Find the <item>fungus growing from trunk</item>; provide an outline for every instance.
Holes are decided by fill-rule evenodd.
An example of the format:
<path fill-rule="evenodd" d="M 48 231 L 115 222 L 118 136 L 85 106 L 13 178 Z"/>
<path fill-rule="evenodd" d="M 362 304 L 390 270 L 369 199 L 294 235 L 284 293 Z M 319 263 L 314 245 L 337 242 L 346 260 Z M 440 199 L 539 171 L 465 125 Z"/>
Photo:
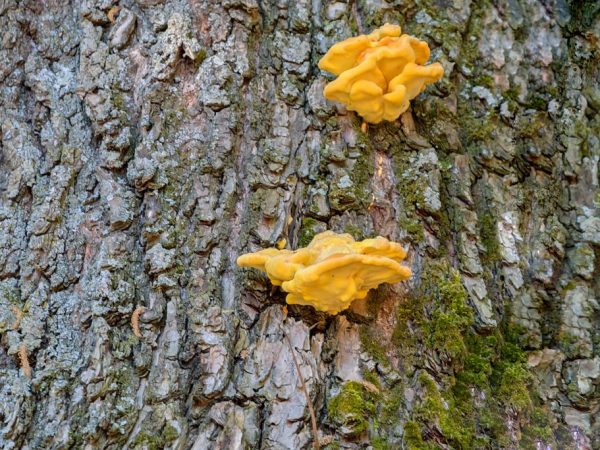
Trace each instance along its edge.
<path fill-rule="evenodd" d="M 357 242 L 348 234 L 337 234 L 330 231 L 326 231 L 316 235 L 308 246 L 294 251 L 271 248 L 240 256 L 237 260 L 238 266 L 255 268 L 265 272 L 274 285 L 279 286 L 288 293 L 286 300 L 288 304 L 309 305 L 320 311 L 336 314 L 349 307 L 353 300 L 365 298 L 369 290 L 377 287 L 382 283 L 394 283 L 408 279 L 411 275 L 410 269 L 399 263 L 406 257 L 406 252 L 400 244 L 389 241 L 382 236 Z"/>
<path fill-rule="evenodd" d="M 357 112 L 367 122 L 376 124 L 384 120 L 393 121 L 408 109 L 410 101 L 425 89 L 426 85 L 440 80 L 444 72 L 440 62 L 425 66 L 425 62 L 429 59 L 430 51 L 427 43 L 407 34 L 401 34 L 401 28 L 396 25 L 386 24 L 370 34 L 349 38 L 332 46 L 319 63 L 319 68 L 332 73 L 338 77 L 325 87 L 324 96 L 328 99 L 346 104 L 348 109 Z"/>

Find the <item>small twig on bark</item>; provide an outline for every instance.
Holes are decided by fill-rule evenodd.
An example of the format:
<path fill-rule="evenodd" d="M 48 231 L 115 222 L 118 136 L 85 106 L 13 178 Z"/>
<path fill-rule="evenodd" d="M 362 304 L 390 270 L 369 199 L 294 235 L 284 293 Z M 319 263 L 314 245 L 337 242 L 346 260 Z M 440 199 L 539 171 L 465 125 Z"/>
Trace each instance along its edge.
<path fill-rule="evenodd" d="M 21 309 L 20 309 L 16 306 L 12 306 L 11 310 L 15 316 L 15 321 L 13 325 L 12 326 L 12 330 L 17 330 L 19 327 L 22 319 L 23 313 Z"/>
<path fill-rule="evenodd" d="M 133 312 L 131 318 L 131 323 L 134 335 L 139 338 L 143 337 L 142 336 L 139 326 L 139 316 L 145 312 L 145 307 L 143 306 L 138 306 Z"/>
<path fill-rule="evenodd" d="M 284 328 L 282 328 L 284 337 L 289 347 L 294 363 L 301 385 L 303 391 L 306 398 L 310 416 L 314 442 L 313 443 L 313 447 L 317 450 L 321 449 L 320 448 L 318 430 L 316 418 L 313 405 L 307 388 L 303 377 L 301 373 L 299 364 L 297 360 L 293 346 Z"/>
<path fill-rule="evenodd" d="M 29 364 L 26 346 L 22 343 L 19 347 L 18 352 L 18 356 L 20 360 L 21 366 L 23 372 L 27 378 L 31 378 L 31 373 L 32 373 L 30 364 Z"/>
<path fill-rule="evenodd" d="M 115 23 L 116 19 L 116 17 L 119 13 L 121 8 L 118 6 L 114 6 L 108 11 L 107 15 L 108 19 L 111 23 Z"/>

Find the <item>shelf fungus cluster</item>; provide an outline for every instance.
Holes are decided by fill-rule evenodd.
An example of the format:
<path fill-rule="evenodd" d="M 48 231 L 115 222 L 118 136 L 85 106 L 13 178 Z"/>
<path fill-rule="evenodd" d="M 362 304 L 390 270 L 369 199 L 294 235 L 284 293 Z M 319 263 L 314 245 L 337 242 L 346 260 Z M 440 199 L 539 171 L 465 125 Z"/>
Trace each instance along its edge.
<path fill-rule="evenodd" d="M 411 275 L 411 270 L 399 263 L 406 257 L 406 252 L 401 245 L 380 237 L 357 242 L 348 234 L 338 234 L 328 231 L 316 235 L 308 246 L 295 251 L 272 248 L 240 256 L 237 261 L 238 266 L 255 268 L 265 272 L 273 284 L 282 288 L 288 294 L 286 299 L 288 304 L 310 305 L 320 311 L 336 314 L 349 307 L 353 300 L 365 298 L 369 290 L 377 287 L 382 283 L 393 283 L 408 279 Z"/>
<path fill-rule="evenodd" d="M 376 124 L 384 120 L 393 121 L 408 109 L 410 101 L 423 91 L 426 85 L 440 80 L 444 72 L 441 64 L 435 63 L 424 66 L 430 55 L 430 51 L 427 43 L 409 35 L 401 33 L 401 28 L 396 25 L 386 24 L 370 34 L 349 38 L 332 46 L 319 63 L 319 68 L 338 76 L 324 88 L 324 96 L 328 99 L 346 104 L 348 109 L 357 112 L 367 122 Z"/>

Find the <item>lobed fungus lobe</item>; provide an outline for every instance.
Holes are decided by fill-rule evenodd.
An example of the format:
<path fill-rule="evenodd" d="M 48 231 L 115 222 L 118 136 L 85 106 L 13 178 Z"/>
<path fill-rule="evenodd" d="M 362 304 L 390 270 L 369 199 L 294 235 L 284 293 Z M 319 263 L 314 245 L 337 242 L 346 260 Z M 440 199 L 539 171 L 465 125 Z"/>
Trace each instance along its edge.
<path fill-rule="evenodd" d="M 288 304 L 309 305 L 320 311 L 336 314 L 349 307 L 353 300 L 365 298 L 369 290 L 384 282 L 393 283 L 408 279 L 411 275 L 410 269 L 400 264 L 406 255 L 405 250 L 398 244 L 381 237 L 357 242 L 348 234 L 337 234 L 330 231 L 326 231 L 316 235 L 308 246 L 294 251 L 271 248 L 240 256 L 237 261 L 238 266 L 255 268 L 264 271 L 274 285 L 279 286 L 288 293 L 286 300 Z"/>
<path fill-rule="evenodd" d="M 409 35 L 401 33 L 401 28 L 396 25 L 386 24 L 370 34 L 349 38 L 332 46 L 319 63 L 319 68 L 332 73 L 338 77 L 325 87 L 324 96 L 328 99 L 346 104 L 348 109 L 356 112 L 363 117 L 365 121 L 376 124 L 384 120 L 393 121 L 408 109 L 411 100 L 424 90 L 427 85 L 439 80 L 443 75 L 444 71 L 440 63 L 423 66 L 431 54 L 427 43 Z"/>

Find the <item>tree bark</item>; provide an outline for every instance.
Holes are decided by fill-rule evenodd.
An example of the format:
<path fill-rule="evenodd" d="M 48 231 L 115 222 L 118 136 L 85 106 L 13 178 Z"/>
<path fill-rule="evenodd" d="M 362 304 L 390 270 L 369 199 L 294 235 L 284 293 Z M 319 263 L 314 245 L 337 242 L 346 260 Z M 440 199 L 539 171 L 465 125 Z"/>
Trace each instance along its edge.
<path fill-rule="evenodd" d="M 598 172 L 600 153 L 600 8 L 595 1 L 535 0 L 364 0 L 332 2 L 321 0 L 85 0 L 80 2 L 7 0 L 0 3 L 0 447 L 4 449 L 306 449 L 315 444 L 307 397 L 314 409 L 322 449 L 600 448 L 600 316 L 600 195 Z M 414 277 L 408 282 L 380 288 L 335 318 L 306 307 L 285 307 L 285 295 L 258 272 L 235 267 L 239 254 L 273 246 L 283 238 L 291 250 L 307 244 L 315 233 L 329 229 L 359 238 L 381 235 L 406 245 Z M 361 118 L 322 98 L 328 75 L 317 70 L 317 62 L 333 43 L 387 23 L 399 23 L 404 31 L 427 41 L 446 71 L 443 79 L 420 95 L 399 121 L 361 128 Z"/>

